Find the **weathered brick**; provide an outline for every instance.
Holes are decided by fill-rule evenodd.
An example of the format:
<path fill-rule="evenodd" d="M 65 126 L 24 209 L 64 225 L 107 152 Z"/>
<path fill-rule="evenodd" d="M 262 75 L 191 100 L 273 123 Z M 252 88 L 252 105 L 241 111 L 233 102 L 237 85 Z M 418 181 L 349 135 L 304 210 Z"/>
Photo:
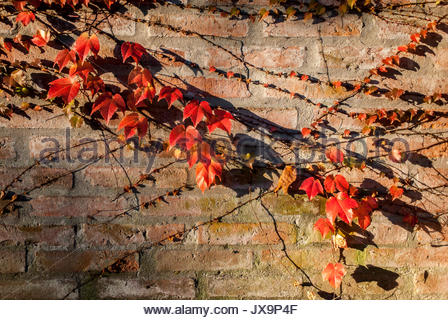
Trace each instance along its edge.
<path fill-rule="evenodd" d="M 310 202 L 306 196 L 295 194 L 297 195 L 292 196 L 288 195 L 267 195 L 263 198 L 263 202 L 268 209 L 274 214 L 283 215 L 294 215 L 309 214 L 316 215 L 320 213 L 321 199 L 317 198 L 317 197 Z"/>
<path fill-rule="evenodd" d="M 98 298 L 103 299 L 191 299 L 195 297 L 195 284 L 193 280 L 189 278 L 171 279 L 143 280 L 135 280 L 103 279 L 99 280 L 97 286 Z"/>
<path fill-rule="evenodd" d="M 298 38 L 305 37 L 318 37 L 320 33 L 323 36 L 357 36 L 361 33 L 362 23 L 356 16 L 352 15 L 345 15 L 347 16 L 330 18 L 323 22 L 318 24 L 313 24 L 312 21 L 305 21 L 301 20 L 278 22 L 264 25 L 264 29 L 263 30 L 264 36 L 279 37 L 294 37 Z"/>
<path fill-rule="evenodd" d="M 24 225 L 25 226 L 2 225 L 0 228 L 0 242 L 15 245 L 24 245 L 27 243 L 37 244 L 41 246 L 67 248 L 73 246 L 74 242 L 74 228 L 71 226 L 42 226 L 38 225 L 34 226 Z"/>
<path fill-rule="evenodd" d="M 101 247 L 105 246 L 109 247 L 116 246 L 139 245 L 146 241 L 149 243 L 158 242 L 172 235 L 184 230 L 184 224 L 178 224 L 157 225 L 149 226 L 121 225 L 110 224 L 103 224 L 99 225 L 85 225 L 82 232 L 83 236 L 82 244 L 91 247 Z"/>
<path fill-rule="evenodd" d="M 18 249 L 0 248 L 0 274 L 5 273 L 19 273 L 25 271 L 25 249 Z"/>
<path fill-rule="evenodd" d="M 202 35 L 207 35 L 225 37 L 245 37 L 248 32 L 248 25 L 247 21 L 232 20 L 214 15 L 199 15 L 191 14 L 187 15 L 175 14 L 168 14 L 170 15 L 158 16 L 151 16 L 151 21 L 156 21 L 162 24 L 168 25 L 188 31 L 196 32 Z M 154 26 L 148 27 L 148 35 L 158 37 L 162 36 L 169 37 L 178 37 L 183 35 L 181 34 L 162 27 Z"/>
<path fill-rule="evenodd" d="M 29 280 L 0 280 L 0 299 L 6 299 L 10 300 L 14 299 L 21 300 L 53 300 L 66 298 L 67 299 L 78 299 L 77 291 L 72 292 L 77 286 L 77 281 L 68 279 L 59 280 L 53 279 L 49 280 L 31 279 Z"/>
<path fill-rule="evenodd" d="M 126 205 L 124 200 L 121 198 L 120 200 L 112 202 L 112 198 L 98 197 L 52 197 L 38 196 L 30 201 L 33 210 L 30 215 L 49 217 L 75 217 L 98 216 L 115 216 L 130 208 L 130 205 Z"/>
<path fill-rule="evenodd" d="M 163 216 L 186 216 L 215 215 L 222 214 L 237 207 L 237 202 L 232 194 L 217 194 L 212 191 L 210 191 L 201 196 L 196 194 L 196 195 L 183 194 L 182 196 L 174 197 L 166 197 L 164 202 L 158 202 L 155 207 L 151 206 L 147 209 L 143 209 L 142 214 L 146 215 Z M 153 195 L 142 195 L 141 202 L 145 202 L 155 198 Z"/>
<path fill-rule="evenodd" d="M 232 245 L 236 244 L 243 245 L 266 244 L 273 244 L 280 243 L 281 239 L 288 244 L 296 242 L 296 232 L 293 225 L 285 223 L 277 223 L 278 235 L 273 224 L 264 223 L 260 224 L 250 223 L 243 224 L 235 223 L 215 223 L 208 226 L 203 226 L 199 228 L 199 244 L 220 245 Z"/>
<path fill-rule="evenodd" d="M 184 250 L 164 250 L 157 252 L 154 258 L 157 271 L 186 271 L 190 270 L 199 271 L 203 270 L 214 271 L 241 269 L 249 269 L 252 264 L 252 251 L 212 250 L 194 250 L 190 251 Z"/>
<path fill-rule="evenodd" d="M 261 68 L 280 68 L 295 69 L 299 68 L 303 65 L 305 56 L 305 51 L 303 47 L 296 47 L 293 46 L 289 47 L 275 48 L 265 47 L 251 47 L 245 48 L 243 57 L 238 48 L 226 48 L 238 57 L 242 58 L 246 62 Z M 200 58 L 205 66 L 213 66 L 217 68 L 224 68 L 239 67 L 244 66 L 242 62 L 221 49 L 217 48 L 210 48 L 205 51 L 201 50 L 194 56 L 200 55 L 199 60 Z"/>
<path fill-rule="evenodd" d="M 279 278 L 265 277 L 256 277 L 244 278 L 216 277 L 209 277 L 207 294 L 212 298 L 222 297 L 231 298 L 269 298 L 302 298 L 302 287 L 294 285 L 296 279 L 292 277 Z M 281 287 L 281 291 L 277 289 Z"/>
<path fill-rule="evenodd" d="M 415 290 L 417 294 L 422 295 L 419 297 L 424 298 L 424 295 L 434 295 L 438 299 L 442 299 L 448 297 L 448 278 L 446 270 L 441 271 L 425 270 L 417 273 L 415 277 Z"/>
<path fill-rule="evenodd" d="M 16 152 L 14 148 L 15 142 L 14 140 L 9 137 L 1 137 L 0 140 L 0 159 L 12 159 L 16 158 Z"/>
<path fill-rule="evenodd" d="M 123 251 L 97 251 L 91 250 L 87 251 L 74 250 L 70 251 L 37 251 L 35 254 L 34 263 L 32 267 L 33 270 L 38 272 L 53 273 L 67 273 L 93 271 L 100 271 L 114 264 L 119 260 L 124 259 L 118 266 L 113 268 L 113 270 L 119 270 L 119 272 L 133 272 L 138 271 L 139 267 L 138 258 L 136 254 L 130 253 Z"/>

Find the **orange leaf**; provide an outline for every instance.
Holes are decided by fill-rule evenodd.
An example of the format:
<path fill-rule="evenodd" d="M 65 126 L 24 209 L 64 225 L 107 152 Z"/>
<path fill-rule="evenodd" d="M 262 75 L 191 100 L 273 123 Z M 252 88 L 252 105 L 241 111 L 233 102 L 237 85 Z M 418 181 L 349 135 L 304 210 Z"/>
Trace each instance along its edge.
<path fill-rule="evenodd" d="M 184 125 L 179 125 L 172 129 L 170 134 L 169 139 L 170 146 L 178 145 L 185 149 L 189 150 L 195 144 L 202 141 L 202 138 L 199 132 L 192 126 L 188 126 L 186 129 Z"/>
<path fill-rule="evenodd" d="M 323 239 L 324 239 L 329 232 L 334 233 L 335 231 L 334 227 L 328 219 L 329 218 L 319 218 L 314 225 L 313 229 L 319 231 L 321 234 Z"/>
<path fill-rule="evenodd" d="M 27 26 L 31 21 L 35 21 L 35 16 L 33 12 L 27 11 L 29 12 L 21 12 L 17 15 L 16 20 L 16 22 L 20 22 L 25 26 Z"/>
<path fill-rule="evenodd" d="M 196 181 L 199 187 L 203 192 L 212 185 L 215 181 L 216 177 L 220 177 L 222 172 L 222 167 L 220 163 L 215 161 L 212 159 L 210 163 L 199 162 L 196 167 Z"/>
<path fill-rule="evenodd" d="M 392 201 L 401 197 L 404 191 L 402 188 L 399 188 L 395 185 L 394 185 L 390 188 L 389 192 L 392 197 Z"/>
<path fill-rule="evenodd" d="M 342 175 L 336 175 L 335 177 L 332 175 L 328 175 L 330 176 L 327 176 L 324 182 L 324 186 L 326 191 L 330 193 L 335 193 L 336 189 L 343 192 L 347 192 L 349 189 L 349 184 L 346 180 Z"/>
<path fill-rule="evenodd" d="M 31 42 L 37 46 L 41 47 L 45 46 L 48 42 L 50 38 L 50 31 L 38 30 L 31 40 Z"/>
<path fill-rule="evenodd" d="M 326 203 L 326 214 L 329 220 L 333 223 L 338 215 L 346 223 L 350 224 L 353 219 L 354 214 L 353 209 L 358 207 L 358 204 L 356 200 L 349 197 L 347 193 L 341 192 L 334 197 L 329 198 Z"/>
<path fill-rule="evenodd" d="M 346 273 L 345 269 L 343 265 L 339 263 L 334 263 L 336 264 L 329 263 L 323 271 L 322 273 L 323 279 L 329 281 L 330 285 L 335 289 L 339 287 L 342 281 L 342 279 Z"/>

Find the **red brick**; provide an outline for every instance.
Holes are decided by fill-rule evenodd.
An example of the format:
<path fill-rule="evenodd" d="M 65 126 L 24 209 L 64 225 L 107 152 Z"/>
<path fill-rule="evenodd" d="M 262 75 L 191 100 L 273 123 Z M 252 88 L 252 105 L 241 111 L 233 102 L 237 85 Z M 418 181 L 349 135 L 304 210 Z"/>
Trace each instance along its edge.
<path fill-rule="evenodd" d="M 277 23 L 265 24 L 263 32 L 264 36 L 279 37 L 294 37 L 298 38 L 305 37 L 319 37 L 319 28 L 322 36 L 359 36 L 362 28 L 362 22 L 357 16 L 351 15 L 347 15 L 341 18 L 340 16 L 332 18 L 330 18 L 323 22 L 318 24 L 313 24 L 312 21 L 305 21 L 301 20 L 280 22 Z"/>
<path fill-rule="evenodd" d="M 215 223 L 208 226 L 203 226 L 199 228 L 199 244 L 220 245 L 242 245 L 265 244 L 273 244 L 280 243 L 281 241 L 272 223 L 261 223 L 263 224 L 249 223 L 242 224 L 240 223 Z M 296 239 L 296 231 L 293 225 L 285 223 L 277 223 L 277 228 L 280 235 L 284 242 L 288 244 L 295 243 Z"/>
<path fill-rule="evenodd" d="M 11 273 L 19 273 L 25 271 L 25 249 L 18 249 L 0 248 L 0 274 Z"/>
<path fill-rule="evenodd" d="M 6 299 L 10 300 L 14 299 L 23 300 L 53 300 L 66 298 L 69 299 L 78 299 L 77 292 L 70 293 L 73 289 L 77 287 L 77 281 L 68 279 L 60 280 L 43 280 L 39 279 L 21 280 L 0 280 L 0 299 Z"/>
<path fill-rule="evenodd" d="M 184 224 L 169 224 L 165 225 L 143 226 L 121 225 L 114 225 L 110 224 L 106 225 L 85 225 L 83 228 L 83 239 L 82 244 L 93 247 L 114 246 L 139 245 L 146 241 L 149 243 L 158 242 L 168 237 L 184 230 Z"/>
<path fill-rule="evenodd" d="M 152 16 L 151 20 L 176 27 L 188 31 L 196 32 L 202 35 L 207 35 L 225 37 L 245 37 L 248 32 L 248 25 L 247 21 L 242 21 L 232 20 L 215 15 L 197 15 L 191 14 L 187 15 L 173 14 L 161 16 Z M 148 32 L 149 36 L 159 36 L 178 37 L 183 35 L 180 33 L 174 32 L 162 27 L 150 26 Z"/>
<path fill-rule="evenodd" d="M 252 265 L 252 251 L 220 250 L 194 250 L 190 251 L 178 250 L 164 250 L 162 251 L 158 251 L 154 258 L 157 271 L 186 271 L 190 270 L 199 271 L 203 270 L 212 271 L 216 271 L 240 269 L 249 269 Z"/>
<path fill-rule="evenodd" d="M 217 297 L 255 299 L 260 298 L 264 299 L 269 298 L 302 298 L 302 288 L 299 286 L 294 286 L 296 279 L 290 276 L 286 276 L 285 278 L 261 277 L 238 278 L 222 277 L 213 276 L 208 279 L 208 295 L 213 298 Z"/>
<path fill-rule="evenodd" d="M 382 267 L 416 267 L 420 268 L 433 267 L 444 267 L 448 266 L 448 247 L 418 247 L 416 248 L 372 248 L 368 249 L 366 263 Z"/>
<path fill-rule="evenodd" d="M 399 246 L 405 246 L 408 238 L 412 234 L 407 230 L 399 225 L 394 224 L 386 219 L 380 219 L 376 217 L 379 215 L 374 213 L 373 220 L 372 224 L 368 227 L 367 231 L 372 233 L 374 235 L 373 242 L 378 245 L 388 245 L 393 244 Z"/>
<path fill-rule="evenodd" d="M 84 225 L 82 229 L 82 237 L 81 244 L 90 247 L 105 247 L 120 246 L 136 244 L 140 244 L 144 242 L 145 238 L 144 233 L 141 227 L 129 225 L 102 224 L 100 225 Z"/>
<path fill-rule="evenodd" d="M 97 287 L 98 298 L 103 299 L 193 299 L 195 296 L 195 284 L 193 280 L 188 278 L 172 279 L 142 280 L 138 280 L 134 279 L 130 280 L 110 279 L 99 279 Z"/>
<path fill-rule="evenodd" d="M 206 215 L 206 216 L 222 214 L 237 207 L 237 200 L 230 194 L 217 194 L 211 190 L 202 195 L 192 195 L 184 193 L 180 196 L 174 197 L 166 197 L 164 202 L 158 202 L 155 207 L 151 206 L 147 209 L 143 209 L 142 214 L 144 215 L 159 216 L 193 216 Z M 141 200 L 142 203 L 153 199 L 156 197 L 152 195 L 142 195 Z"/>
<path fill-rule="evenodd" d="M 67 248 L 73 246 L 74 242 L 74 228 L 70 226 L 21 226 L 1 225 L 0 228 L 0 242 L 15 245 L 24 245 L 29 242 L 50 247 L 60 247 Z"/>
<path fill-rule="evenodd" d="M 141 168 L 124 168 L 112 166 L 106 167 L 96 167 L 90 166 L 82 171 L 83 180 L 89 183 L 90 185 L 98 187 L 118 188 L 122 190 L 126 186 L 138 180 L 140 176 L 145 171 Z"/>
<path fill-rule="evenodd" d="M 32 170 L 30 174 L 31 175 L 32 185 L 29 187 L 42 185 L 52 181 L 49 185 L 54 186 L 63 187 L 67 189 L 71 189 L 73 185 L 73 175 L 70 171 L 65 169 L 47 168 L 38 167 Z"/>
<path fill-rule="evenodd" d="M 37 251 L 35 254 L 33 269 L 38 272 L 53 273 L 67 273 L 93 271 L 100 271 L 112 265 L 118 260 L 125 259 L 125 263 L 121 264 L 120 271 L 123 272 L 133 272 L 138 271 L 139 266 L 137 254 L 130 254 L 124 251 L 85 251 L 75 250 L 73 251 Z"/>
<path fill-rule="evenodd" d="M 30 202 L 33 209 L 30 215 L 49 217 L 75 217 L 98 216 L 115 216 L 130 208 L 130 206 L 125 204 L 125 202 L 122 198 L 116 202 L 112 202 L 112 198 L 96 197 L 49 197 L 41 196 L 32 199 Z"/>

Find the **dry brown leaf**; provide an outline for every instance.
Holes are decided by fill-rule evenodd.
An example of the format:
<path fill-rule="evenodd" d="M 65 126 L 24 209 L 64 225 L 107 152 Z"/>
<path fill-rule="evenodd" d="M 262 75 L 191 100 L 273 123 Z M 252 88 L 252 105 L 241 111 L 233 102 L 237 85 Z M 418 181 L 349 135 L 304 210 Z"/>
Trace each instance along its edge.
<path fill-rule="evenodd" d="M 275 192 L 279 192 L 277 191 L 281 188 L 286 195 L 288 190 L 288 189 L 291 184 L 296 180 L 297 175 L 296 170 L 294 167 L 290 166 L 286 166 L 283 171 L 279 179 L 278 184 L 274 191 Z"/>

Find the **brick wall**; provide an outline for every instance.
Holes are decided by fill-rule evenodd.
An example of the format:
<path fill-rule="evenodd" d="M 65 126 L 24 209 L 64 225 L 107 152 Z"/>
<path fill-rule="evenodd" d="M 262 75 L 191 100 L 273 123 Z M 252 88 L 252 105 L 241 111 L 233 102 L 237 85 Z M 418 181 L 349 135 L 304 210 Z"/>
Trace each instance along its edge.
<path fill-rule="evenodd" d="M 144 153 L 126 149 L 117 158 L 103 156 L 106 150 L 103 133 L 85 126 L 74 130 L 59 108 L 15 114 L 11 121 L 0 117 L 0 184 L 2 188 L 52 148 L 65 149 L 50 161 L 27 171 L 10 189 L 16 192 L 28 191 L 13 208 L 0 216 L 0 297 L 13 299 L 68 298 L 72 299 L 145 298 L 199 299 L 206 298 L 319 298 L 314 288 L 299 285 L 307 280 L 297 266 L 307 273 L 318 287 L 331 292 L 330 285 L 322 280 L 321 271 L 334 254 L 328 242 L 323 242 L 312 228 L 315 221 L 324 214 L 324 200 L 318 197 L 310 202 L 302 195 L 268 194 L 257 200 L 249 201 L 277 184 L 278 173 L 228 167 L 220 184 L 202 193 L 196 186 L 136 211 L 124 212 L 185 184 L 191 185 L 195 174 L 183 163 L 176 163 L 153 175 L 154 180 L 146 181 L 136 194 L 127 193 L 117 198 L 127 184 L 152 169 L 168 165 L 174 158 L 165 152 L 155 153 L 167 139 L 167 132 L 155 127 L 150 129 L 154 144 Z M 408 42 L 409 34 L 419 29 L 404 25 L 389 24 L 369 14 L 329 18 L 317 23 L 302 20 L 277 22 L 270 20 L 252 23 L 249 19 L 229 19 L 216 14 L 200 14 L 188 9 L 162 7 L 142 12 L 134 7 L 128 13 L 136 18 L 144 18 L 207 35 L 210 41 L 117 17 L 100 26 L 106 32 L 112 32 L 121 40 L 138 42 L 152 49 L 159 49 L 206 68 L 210 66 L 244 75 L 254 80 L 271 83 L 323 103 L 331 103 L 345 93 L 319 84 L 306 84 L 298 79 L 281 78 L 266 74 L 262 68 L 277 72 L 297 71 L 326 81 L 362 79 L 398 46 Z M 343 298 L 448 298 L 448 247 L 444 246 L 445 227 L 426 225 L 414 231 L 402 224 L 396 208 L 391 206 L 374 212 L 367 246 L 362 250 L 350 248 L 344 250 L 348 273 L 343 283 Z M 205 94 L 209 103 L 231 109 L 243 123 L 234 122 L 233 134 L 238 135 L 263 158 L 275 161 L 308 159 L 309 151 L 303 150 L 292 156 L 253 127 L 284 132 L 308 127 L 316 114 L 316 108 L 279 91 L 218 76 L 207 71 L 201 72 L 178 61 L 148 59 L 147 64 L 160 81 L 187 89 L 190 95 Z M 447 36 L 444 30 L 429 53 L 408 57 L 410 68 L 403 68 L 395 79 L 384 79 L 383 84 L 413 92 L 447 92 Z M 426 186 L 446 182 L 442 174 L 448 172 L 445 143 L 423 150 L 423 157 L 432 163 L 426 167 L 420 158 L 401 165 L 402 172 Z M 409 102 L 361 95 L 347 102 L 351 111 L 370 111 L 379 107 L 409 109 Z M 442 191 L 414 199 L 411 194 L 404 199 L 427 214 L 444 214 L 448 208 L 446 197 Z M 346 173 L 354 185 L 375 188 L 389 188 L 394 181 L 378 171 L 354 171 Z M 346 117 L 332 116 L 327 119 L 336 132 L 327 131 L 328 138 L 340 139 L 340 129 L 362 130 L 362 122 Z M 444 136 L 418 135 L 404 138 L 412 150 L 431 145 Z M 32 24 L 25 28 L 0 24 L 0 36 L 34 32 Z M 100 56 L 116 54 L 118 45 L 109 38 L 102 35 Z M 445 130 L 448 122 L 444 118 L 417 127 L 427 133 Z M 105 77 L 123 77 L 112 63 L 104 63 Z M 362 149 L 362 142 L 375 152 L 373 136 L 352 143 L 354 149 Z M 258 9 L 269 1 L 240 1 L 244 7 Z M 31 61 L 40 55 L 33 47 L 31 54 L 23 58 Z M 444 105 L 422 106 L 437 111 L 446 111 Z M 230 8 L 232 1 L 213 1 L 224 8 Z M 77 147 L 86 137 L 97 141 Z M 404 137 L 391 134 L 380 138 L 391 139 Z M 222 215 L 226 215 L 210 224 L 203 224 Z M 188 1 L 203 5 L 205 1 Z M 109 148 L 119 146 L 113 141 Z"/>

